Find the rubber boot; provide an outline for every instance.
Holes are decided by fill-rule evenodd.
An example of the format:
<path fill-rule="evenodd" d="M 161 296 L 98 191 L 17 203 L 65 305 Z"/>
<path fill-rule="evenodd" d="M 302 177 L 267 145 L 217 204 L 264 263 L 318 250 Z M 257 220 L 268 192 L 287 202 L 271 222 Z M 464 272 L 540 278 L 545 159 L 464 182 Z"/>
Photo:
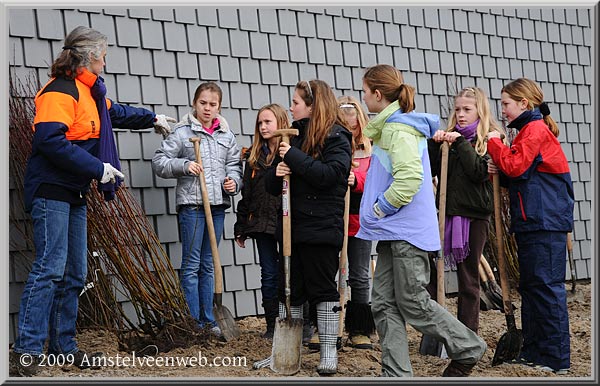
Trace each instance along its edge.
<path fill-rule="evenodd" d="M 265 311 L 266 331 L 262 336 L 263 338 L 268 339 L 273 339 L 274 332 L 275 326 L 275 320 L 278 315 L 278 298 L 272 299 L 263 299 L 263 307 Z"/>
<path fill-rule="evenodd" d="M 303 306 L 301 305 L 299 306 L 291 306 L 290 308 L 291 316 L 294 320 L 296 318 L 303 319 Z M 253 369 L 258 369 L 270 366 L 272 357 L 270 356 L 266 358 L 253 363 Z M 286 318 L 286 311 L 284 303 L 278 302 L 279 315 L 279 319 L 283 319 Z"/>
<path fill-rule="evenodd" d="M 317 372 L 321 375 L 329 375 L 337 373 L 338 358 L 337 353 L 337 340 L 339 321 L 338 311 L 340 311 L 339 302 L 321 302 L 316 305 L 320 347 L 320 362 L 317 368 Z"/>

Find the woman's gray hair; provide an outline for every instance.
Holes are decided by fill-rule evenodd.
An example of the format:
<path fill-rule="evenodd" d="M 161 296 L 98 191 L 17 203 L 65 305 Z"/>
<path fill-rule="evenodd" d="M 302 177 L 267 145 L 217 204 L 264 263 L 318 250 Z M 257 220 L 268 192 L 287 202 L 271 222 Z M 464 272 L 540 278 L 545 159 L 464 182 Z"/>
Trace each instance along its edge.
<path fill-rule="evenodd" d="M 52 65 L 51 74 L 52 77 L 63 76 L 73 78 L 77 76 L 77 72 L 80 67 L 87 67 L 90 63 L 92 59 L 96 60 L 100 59 L 103 53 L 107 48 L 108 44 L 108 40 L 107 36 L 91 28 L 83 26 L 78 26 L 69 33 L 65 39 L 63 49 L 61 53 Z"/>

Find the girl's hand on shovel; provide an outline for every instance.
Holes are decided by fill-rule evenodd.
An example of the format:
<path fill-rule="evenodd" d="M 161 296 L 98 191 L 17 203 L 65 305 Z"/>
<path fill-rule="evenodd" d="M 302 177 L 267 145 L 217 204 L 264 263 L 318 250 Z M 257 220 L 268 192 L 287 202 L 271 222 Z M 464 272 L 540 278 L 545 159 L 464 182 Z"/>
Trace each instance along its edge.
<path fill-rule="evenodd" d="M 285 155 L 290 148 L 291 147 L 288 143 L 284 142 L 281 142 L 279 146 L 279 155 L 282 159 L 286 156 Z"/>
<path fill-rule="evenodd" d="M 236 184 L 234 180 L 229 177 L 226 177 L 224 181 L 223 186 L 224 190 L 230 193 L 231 193 L 235 192 L 236 188 Z"/>
<path fill-rule="evenodd" d="M 491 158 L 487 160 L 488 174 L 498 174 L 499 170 Z"/>
<path fill-rule="evenodd" d="M 194 175 L 198 176 L 202 171 L 203 173 L 203 168 L 201 165 L 194 161 L 191 161 L 188 169 L 191 174 Z"/>
<path fill-rule="evenodd" d="M 354 172 L 350 171 L 350 172 L 348 180 L 348 186 L 353 187 L 355 186 L 356 180 Z"/>
<path fill-rule="evenodd" d="M 284 163 L 286 162 L 280 162 L 276 167 L 276 176 L 279 177 L 283 177 L 283 176 L 291 174 L 291 170 L 287 164 Z"/>
<path fill-rule="evenodd" d="M 235 240 L 238 246 L 242 248 L 245 248 L 245 243 L 246 237 L 244 236 L 239 235 L 235 237 Z"/>

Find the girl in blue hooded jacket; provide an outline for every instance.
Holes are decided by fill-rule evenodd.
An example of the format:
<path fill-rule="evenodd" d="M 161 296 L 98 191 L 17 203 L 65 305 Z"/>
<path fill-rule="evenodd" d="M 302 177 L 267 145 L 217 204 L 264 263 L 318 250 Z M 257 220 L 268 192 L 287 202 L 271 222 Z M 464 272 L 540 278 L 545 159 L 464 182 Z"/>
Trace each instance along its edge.
<path fill-rule="evenodd" d="M 452 360 L 442 376 L 468 376 L 486 350 L 485 342 L 431 298 L 426 289 L 430 272 L 428 252 L 440 250 L 440 243 L 431 178 L 427 141 L 439 126 L 439 116 L 414 112 L 414 88 L 404 83 L 401 73 L 391 65 L 376 65 L 367 69 L 363 77 L 363 99 L 370 112 L 377 114 L 364 129 L 364 134 L 373 140 L 373 150 L 360 209 L 360 229 L 356 237 L 377 241 L 378 262 L 374 278 L 372 294 L 372 310 L 382 349 L 382 377 L 412 376 L 406 328 L 407 322 L 420 332 L 434 337 L 445 344 L 448 355 Z"/>

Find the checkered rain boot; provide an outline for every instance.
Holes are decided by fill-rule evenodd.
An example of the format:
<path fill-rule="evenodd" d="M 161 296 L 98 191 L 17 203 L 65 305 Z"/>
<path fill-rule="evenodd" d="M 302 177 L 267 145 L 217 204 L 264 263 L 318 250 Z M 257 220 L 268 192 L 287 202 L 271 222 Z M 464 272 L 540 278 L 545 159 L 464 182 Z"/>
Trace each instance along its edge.
<path fill-rule="evenodd" d="M 317 368 L 317 372 L 321 375 L 328 375 L 336 373 L 338 360 L 336 347 L 338 331 L 339 319 L 338 311 L 340 311 L 339 302 L 322 302 L 317 304 L 316 303 L 318 329 L 319 333 L 320 347 L 320 362 Z"/>
<path fill-rule="evenodd" d="M 290 309 L 292 319 L 296 318 L 301 319 L 303 318 L 303 306 L 302 305 L 298 306 L 291 306 Z M 253 363 L 253 369 L 260 369 L 265 367 L 269 367 L 271 363 L 271 356 Z M 286 312 L 285 305 L 279 301 L 279 320 L 286 318 Z"/>

